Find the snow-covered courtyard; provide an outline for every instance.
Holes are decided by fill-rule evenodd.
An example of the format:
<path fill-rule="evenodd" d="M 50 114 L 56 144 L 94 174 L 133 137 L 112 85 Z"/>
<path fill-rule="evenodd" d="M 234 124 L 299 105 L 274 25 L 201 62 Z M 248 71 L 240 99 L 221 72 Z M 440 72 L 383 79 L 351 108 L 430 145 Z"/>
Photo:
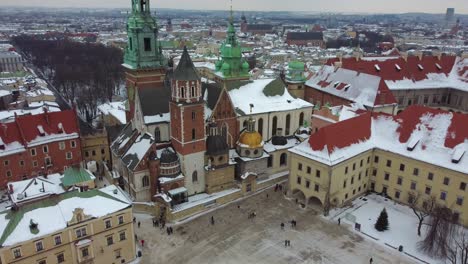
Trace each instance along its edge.
<path fill-rule="evenodd" d="M 328 219 L 337 222 L 339 217 L 341 220 L 341 224 L 356 232 L 365 234 L 369 240 L 386 247 L 391 248 L 397 248 L 401 245 L 405 253 L 421 260 L 421 263 L 441 264 L 446 262 L 442 260 L 433 259 L 421 252 L 417 248 L 417 243 L 424 239 L 426 229 L 423 226 L 421 238 L 417 234 L 418 219 L 410 207 L 399 204 L 391 200 L 375 194 L 361 197 L 353 201 L 353 206 L 345 209 L 332 210 Z M 377 231 L 374 226 L 381 212 L 385 208 L 388 214 L 389 230 L 382 232 Z M 354 229 L 356 223 L 361 224 L 360 232 Z"/>
<path fill-rule="evenodd" d="M 270 264 L 277 263 L 367 264 L 372 256 L 375 264 L 421 263 L 391 248 L 366 239 L 364 235 L 356 233 L 343 226 L 339 226 L 334 222 L 322 218 L 317 212 L 312 209 L 305 210 L 298 207 L 293 200 L 286 199 L 282 193 L 270 189 L 242 200 L 231 203 L 216 210 L 182 222 L 173 226 L 174 234 L 168 236 L 165 229 L 153 227 L 151 216 L 135 214 L 137 221 L 141 221 L 141 227 L 134 226 L 139 241 L 144 240 L 142 263 L 266 263 Z M 289 222 L 294 219 L 298 225 L 293 228 Z M 285 240 L 291 240 L 291 247 L 285 247 Z M 257 213 L 255 218 L 249 219 L 248 215 L 253 212 Z M 216 224 L 211 225 L 210 219 L 213 215 Z M 281 229 L 281 223 L 285 224 L 284 230 Z"/>

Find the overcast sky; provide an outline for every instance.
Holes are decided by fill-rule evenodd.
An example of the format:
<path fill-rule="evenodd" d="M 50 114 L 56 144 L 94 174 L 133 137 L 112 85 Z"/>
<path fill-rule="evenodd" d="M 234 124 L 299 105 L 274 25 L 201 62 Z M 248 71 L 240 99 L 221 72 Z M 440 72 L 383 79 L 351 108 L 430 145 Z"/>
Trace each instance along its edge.
<path fill-rule="evenodd" d="M 461 13 L 468 14 L 468 0 L 361 0 L 234 0 L 234 10 L 241 10 L 309 11 L 322 12 L 354 12 L 387 13 L 421 12 L 434 13 L 445 13 L 446 7 L 452 7 L 456 8 L 456 13 Z M 84 7 L 88 8 L 97 7 L 130 7 L 131 0 L 0 0 L 0 6 L 34 6 L 57 7 Z M 159 8 L 200 9 L 205 10 L 209 9 L 222 10 L 229 8 L 229 0 L 151 0 L 152 8 Z"/>

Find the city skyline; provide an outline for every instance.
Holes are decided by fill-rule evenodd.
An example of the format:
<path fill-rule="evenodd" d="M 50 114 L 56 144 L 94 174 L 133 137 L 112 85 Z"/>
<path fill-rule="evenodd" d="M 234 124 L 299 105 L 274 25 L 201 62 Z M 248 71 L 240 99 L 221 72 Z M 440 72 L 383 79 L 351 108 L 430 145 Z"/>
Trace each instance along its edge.
<path fill-rule="evenodd" d="M 435 0 L 429 0 L 425 1 L 419 0 L 412 1 L 398 0 L 393 1 L 391 5 L 382 4 L 382 1 L 364 0 L 349 0 L 347 5 L 342 4 L 343 0 L 330 0 L 325 2 L 316 0 L 294 0 L 286 2 L 282 1 L 254 0 L 256 1 L 241 0 L 237 0 L 233 2 L 234 10 L 257 11 L 291 11 L 324 12 L 359 13 L 407 13 L 412 12 L 435 13 L 444 14 L 447 8 L 451 7 L 455 8 L 456 14 L 468 14 L 468 5 L 464 4 L 465 0 L 449 0 L 445 1 Z M 130 0 L 103 0 L 98 2 L 91 0 L 83 0 L 79 1 L 73 0 L 17 0 L 13 6 L 10 2 L 1 2 L 0 6 L 31 7 L 53 7 L 64 8 L 68 7 L 73 8 L 126 8 L 130 7 Z M 152 8 L 194 9 L 197 10 L 225 10 L 229 8 L 230 4 L 228 0 L 221 1 L 207 0 L 201 0 L 197 1 L 189 0 L 178 0 L 177 2 L 169 0 L 160 0 L 158 1 L 152 1 Z"/>

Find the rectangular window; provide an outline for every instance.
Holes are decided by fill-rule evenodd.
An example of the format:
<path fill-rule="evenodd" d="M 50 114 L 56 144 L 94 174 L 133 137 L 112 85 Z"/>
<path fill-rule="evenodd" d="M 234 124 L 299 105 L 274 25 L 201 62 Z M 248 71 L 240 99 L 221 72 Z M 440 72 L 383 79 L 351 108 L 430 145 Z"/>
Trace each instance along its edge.
<path fill-rule="evenodd" d="M 311 174 L 311 167 L 308 166 L 307 169 L 307 174 Z"/>
<path fill-rule="evenodd" d="M 403 179 L 402 177 L 398 177 L 397 182 L 398 185 L 402 185 Z"/>
<path fill-rule="evenodd" d="M 105 220 L 105 228 L 107 229 L 111 228 L 112 224 L 111 226 L 111 220 L 107 219 L 109 220 Z"/>
<path fill-rule="evenodd" d="M 443 191 L 442 191 L 440 195 L 440 199 L 445 201 L 446 199 L 446 197 L 447 193 Z"/>
<path fill-rule="evenodd" d="M 390 176 L 390 174 L 389 173 L 385 173 L 384 178 L 384 180 L 388 181 Z"/>
<path fill-rule="evenodd" d="M 76 233 L 77 238 L 79 238 L 83 237 L 87 235 L 86 227 L 81 227 L 83 228 L 78 229 L 75 231 Z"/>
<path fill-rule="evenodd" d="M 66 158 L 67 160 L 71 160 L 72 158 L 72 152 L 66 152 Z"/>
<path fill-rule="evenodd" d="M 85 258 L 89 256 L 89 251 L 88 247 L 81 249 L 82 257 Z"/>
<path fill-rule="evenodd" d="M 358 180 L 362 180 L 361 179 L 362 172 L 359 172 L 358 179 Z"/>
<path fill-rule="evenodd" d="M 38 252 L 43 250 L 44 249 L 43 247 L 43 243 L 42 241 L 38 241 L 35 243 L 36 249 L 37 253 Z"/>
<path fill-rule="evenodd" d="M 410 190 L 415 190 L 416 188 L 416 182 L 411 182 L 410 188 L 412 189 Z"/>
<path fill-rule="evenodd" d="M 418 176 L 419 174 L 419 169 L 418 168 L 414 168 L 413 173 L 413 175 Z"/>
<path fill-rule="evenodd" d="M 444 177 L 443 184 L 448 186 L 450 182 L 450 179 L 448 177 Z"/>
<path fill-rule="evenodd" d="M 463 197 L 457 197 L 456 204 L 460 206 L 463 205 Z"/>
<path fill-rule="evenodd" d="M 387 167 L 391 167 L 392 161 L 391 160 L 387 160 L 386 165 Z"/>
<path fill-rule="evenodd" d="M 105 153 L 105 149 L 103 147 L 101 150 L 101 154 L 104 155 Z"/>
<path fill-rule="evenodd" d="M 57 257 L 57 261 L 58 263 L 62 263 L 65 262 L 64 254 L 62 253 L 60 253 L 56 255 Z"/>
<path fill-rule="evenodd" d="M 7 170 L 6 175 L 8 178 L 12 177 L 12 172 L 11 171 L 8 171 Z"/>
<path fill-rule="evenodd" d="M 377 174 L 377 169 L 373 169 L 372 174 L 374 176 L 378 175 Z"/>
<path fill-rule="evenodd" d="M 85 157 L 89 157 L 89 152 L 87 150 L 85 153 Z"/>
<path fill-rule="evenodd" d="M 405 165 L 404 164 L 400 164 L 400 171 L 404 171 L 405 169 Z"/>
<path fill-rule="evenodd" d="M 465 191 L 466 189 L 466 183 L 465 182 L 461 182 L 460 185 L 459 189 Z"/>
<path fill-rule="evenodd" d="M 121 232 L 120 231 L 119 236 L 120 241 L 122 241 L 126 240 L 126 233 L 125 232 Z"/>
<path fill-rule="evenodd" d="M 429 172 L 428 175 L 428 180 L 431 180 L 432 181 L 434 177 L 434 174 L 431 172 Z"/>
<path fill-rule="evenodd" d="M 308 180 L 306 180 L 306 188 L 310 188 L 310 181 Z"/>
<path fill-rule="evenodd" d="M 345 169 L 345 174 L 349 173 L 348 172 L 348 166 L 346 166 Z"/>
<path fill-rule="evenodd" d="M 345 199 L 348 199 L 348 193 L 345 194 Z"/>
<path fill-rule="evenodd" d="M 70 143 L 71 147 L 72 148 L 76 148 L 76 141 L 72 140 Z"/>
<path fill-rule="evenodd" d="M 356 168 L 356 163 L 353 163 L 353 172 Z"/>
<path fill-rule="evenodd" d="M 22 254 L 21 253 L 21 249 L 19 248 L 15 248 L 17 249 L 13 249 L 13 254 L 15 259 L 20 258 L 21 258 Z"/>
<path fill-rule="evenodd" d="M 96 156 L 96 151 L 94 150 L 92 150 L 92 156 Z"/>
<path fill-rule="evenodd" d="M 371 182 L 370 190 L 371 189 L 373 192 L 375 189 L 375 182 Z"/>
<path fill-rule="evenodd" d="M 354 175 L 351 179 L 351 184 L 354 184 Z"/>
<path fill-rule="evenodd" d="M 19 164 L 20 164 L 21 167 L 24 167 L 25 163 L 24 164 L 24 160 L 20 160 Z"/>
<path fill-rule="evenodd" d="M 430 195 L 431 191 L 431 187 L 427 186 L 426 186 L 425 190 L 425 194 Z"/>
<path fill-rule="evenodd" d="M 118 218 L 118 222 L 119 224 L 123 224 L 124 222 L 124 216 L 119 216 Z"/>
<path fill-rule="evenodd" d="M 9 161 L 7 160 L 4 161 L 4 166 L 8 166 L 9 165 Z"/>
<path fill-rule="evenodd" d="M 34 148 L 30 149 L 31 156 L 36 156 L 37 152 L 36 154 L 36 150 L 37 149 Z"/>
<path fill-rule="evenodd" d="M 361 159 L 360 163 L 360 167 L 363 167 L 363 160 Z"/>
<path fill-rule="evenodd" d="M 269 156 L 267 162 L 267 167 L 270 168 L 273 166 L 273 156 Z"/>
<path fill-rule="evenodd" d="M 367 159 L 367 164 L 371 163 L 370 162 L 370 155 Z"/>
<path fill-rule="evenodd" d="M 43 147 L 43 151 L 44 153 L 48 153 L 48 146 L 46 145 L 44 146 Z"/>
<path fill-rule="evenodd" d="M 319 185 L 317 184 L 315 184 L 314 189 L 316 192 L 319 192 Z"/>
<path fill-rule="evenodd" d="M 147 52 L 152 50 L 151 47 L 151 39 L 149 38 L 144 38 L 144 50 L 147 51 Z"/>
<path fill-rule="evenodd" d="M 378 163 L 379 161 L 379 156 L 375 156 L 374 159 L 374 163 Z"/>
<path fill-rule="evenodd" d="M 64 150 L 65 148 L 65 142 L 59 142 L 59 148 L 60 150 Z"/>
<path fill-rule="evenodd" d="M 38 167 L 38 162 L 37 161 L 33 161 L 33 167 Z"/>
<path fill-rule="evenodd" d="M 37 261 L 37 264 L 47 264 L 46 260 L 44 259 Z"/>
<path fill-rule="evenodd" d="M 298 170 L 301 171 L 302 171 L 302 164 L 300 163 L 298 163 Z"/>
<path fill-rule="evenodd" d="M 320 170 L 316 170 L 316 177 L 319 178 L 320 178 L 321 174 L 321 171 Z"/>
<path fill-rule="evenodd" d="M 54 238 L 55 245 L 59 245 L 62 244 L 61 236 L 60 235 L 56 235 Z"/>
<path fill-rule="evenodd" d="M 109 236 L 105 239 L 107 240 L 107 245 L 109 246 L 113 244 L 113 236 Z"/>
<path fill-rule="evenodd" d="M 343 184 L 343 188 L 346 188 L 347 184 L 347 180 L 344 180 Z"/>
<path fill-rule="evenodd" d="M 395 198 L 398 199 L 400 198 L 400 191 L 395 191 Z"/>
<path fill-rule="evenodd" d="M 297 178 L 297 184 L 299 184 L 300 186 L 301 182 L 301 178 L 299 175 Z"/>
<path fill-rule="evenodd" d="M 192 120 L 195 120 L 196 118 L 196 112 L 193 111 L 192 114 Z"/>
<path fill-rule="evenodd" d="M 192 129 L 192 140 L 195 140 L 196 138 L 196 133 L 195 129 Z"/>
<path fill-rule="evenodd" d="M 115 258 L 117 259 L 121 258 L 121 249 L 116 250 L 114 251 L 115 253 Z"/>

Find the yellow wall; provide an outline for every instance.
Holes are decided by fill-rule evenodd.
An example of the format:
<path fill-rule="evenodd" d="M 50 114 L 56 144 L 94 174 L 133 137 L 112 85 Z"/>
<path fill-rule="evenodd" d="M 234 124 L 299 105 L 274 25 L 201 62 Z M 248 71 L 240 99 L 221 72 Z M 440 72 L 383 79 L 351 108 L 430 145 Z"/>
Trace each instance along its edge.
<path fill-rule="evenodd" d="M 57 254 L 62 253 L 64 254 L 65 263 L 78 263 L 78 256 L 80 248 L 75 245 L 78 241 L 89 238 L 92 242 L 88 245 L 90 254 L 94 257 L 94 263 L 121 263 L 121 259 L 125 259 L 126 263 L 134 259 L 136 254 L 133 225 L 133 220 L 132 209 L 128 208 L 106 217 L 88 220 L 81 223 L 74 224 L 65 229 L 52 234 L 17 245 L 10 247 L 5 247 L 0 250 L 1 263 L 30 264 L 36 264 L 40 260 L 46 260 L 46 263 L 57 263 Z M 77 238 L 75 230 L 80 227 L 86 226 L 88 237 Z M 21 248 L 22 258 L 15 259 L 13 255 L 13 249 Z M 36 241 L 43 241 L 43 251 L 36 252 Z M 62 244 L 55 246 L 54 236 L 61 234 Z M 113 245 L 107 246 L 107 236 L 113 235 Z M 105 220 L 111 219 L 112 226 L 108 229 L 105 228 Z M 126 239 L 121 242 L 119 233 L 124 231 L 126 234 Z M 124 224 L 118 224 L 118 216 L 124 215 Z M 121 257 L 116 260 L 115 251 L 120 249 Z"/>
<path fill-rule="evenodd" d="M 87 161 L 101 161 L 105 160 L 106 161 L 110 160 L 110 153 L 107 134 L 104 130 L 103 132 L 90 135 L 83 136 L 81 139 L 82 153 L 82 157 Z"/>

